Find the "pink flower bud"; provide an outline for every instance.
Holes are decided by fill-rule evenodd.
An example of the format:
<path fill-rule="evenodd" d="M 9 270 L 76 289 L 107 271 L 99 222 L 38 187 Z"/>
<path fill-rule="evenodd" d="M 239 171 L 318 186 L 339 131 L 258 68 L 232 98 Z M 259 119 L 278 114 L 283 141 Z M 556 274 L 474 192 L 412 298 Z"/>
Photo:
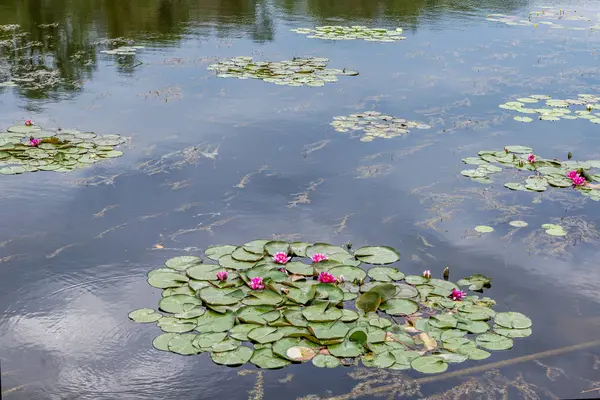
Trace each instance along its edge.
<path fill-rule="evenodd" d="M 423 272 L 423 277 L 427 278 L 425 279 L 430 279 L 431 277 L 431 272 L 430 270 L 426 270 L 424 271 Z"/>
<path fill-rule="evenodd" d="M 216 274 L 218 280 L 224 282 L 222 281 L 226 281 L 228 278 L 228 272 L 226 271 L 221 271 Z"/>

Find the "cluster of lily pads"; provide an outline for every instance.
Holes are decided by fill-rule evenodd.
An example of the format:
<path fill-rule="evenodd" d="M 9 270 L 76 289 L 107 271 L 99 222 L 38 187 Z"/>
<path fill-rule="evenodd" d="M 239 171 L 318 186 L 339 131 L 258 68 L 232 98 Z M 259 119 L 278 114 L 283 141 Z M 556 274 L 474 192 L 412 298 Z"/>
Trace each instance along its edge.
<path fill-rule="evenodd" d="M 155 322 L 165 332 L 154 339 L 153 344 L 156 349 L 187 355 L 209 353 L 214 363 L 236 367 L 249 362 L 261 368 L 281 368 L 294 362 L 312 361 L 315 366 L 332 368 L 341 365 L 356 365 L 359 359 L 365 366 L 398 369 L 413 369 L 425 373 L 442 373 L 450 364 L 490 357 L 488 350 L 505 350 L 513 347 L 513 338 L 530 336 L 532 321 L 518 312 L 497 312 L 493 310 L 494 300 L 465 293 L 461 288 L 480 292 L 490 287 L 490 278 L 476 274 L 456 283 L 431 277 L 430 270 L 420 275 L 406 275 L 394 267 L 376 266 L 398 262 L 400 255 L 393 247 L 369 246 L 354 250 L 328 244 L 255 240 L 240 246 L 225 245 L 206 248 L 205 254 L 210 263 L 197 256 L 180 256 L 167 260 L 164 268 L 155 269 L 148 274 L 148 284 L 164 290 L 157 311 L 147 308 L 132 311 L 128 316 L 136 322 Z"/>
<path fill-rule="evenodd" d="M 430 125 L 382 114 L 382 113 L 374 111 L 366 111 L 362 113 L 351 114 L 347 116 L 336 116 L 330 124 L 339 132 L 358 131 L 364 131 L 364 135 L 360 140 L 364 142 L 369 142 L 377 138 L 392 138 L 398 136 L 405 135 L 409 133 L 410 128 L 425 129 L 431 129 Z"/>
<path fill-rule="evenodd" d="M 105 50 L 100 51 L 100 53 L 111 55 L 117 55 L 132 56 L 137 54 L 137 50 L 143 49 L 146 47 L 144 46 L 121 46 L 113 49 Z"/>
<path fill-rule="evenodd" d="M 543 10 L 531 12 L 526 20 L 518 16 L 511 16 L 499 13 L 489 14 L 486 19 L 490 21 L 498 22 L 513 26 L 530 26 L 535 27 L 540 26 L 546 26 L 551 29 L 563 29 L 584 31 L 585 30 L 596 30 L 600 29 L 600 25 L 597 20 L 563 9 L 554 10 L 550 9 L 541 9 Z M 585 26 L 573 26 L 557 23 L 552 21 L 572 22 L 576 24 L 578 22 L 586 22 Z"/>
<path fill-rule="evenodd" d="M 399 27 L 394 30 L 389 30 L 382 28 L 369 28 L 365 26 L 320 26 L 313 29 L 307 28 L 302 28 L 292 29 L 291 31 L 301 34 L 305 34 L 309 38 L 313 38 L 331 40 L 354 40 L 361 39 L 366 41 L 381 42 L 393 42 L 406 39 L 402 34 L 403 30 Z"/>
<path fill-rule="evenodd" d="M 548 235 L 553 236 L 566 236 L 567 232 L 561 225 L 555 224 L 543 224 L 542 227 Z M 494 232 L 494 228 L 484 225 L 479 225 L 474 228 L 475 231 L 482 234 Z M 529 225 L 527 222 L 519 220 L 509 221 L 509 225 L 515 228 L 523 228 Z"/>
<path fill-rule="evenodd" d="M 344 69 L 333 69 L 325 68 L 330 60 L 326 58 L 293 58 L 292 60 L 275 62 L 258 61 L 254 61 L 252 57 L 240 56 L 216 63 L 208 66 L 208 70 L 213 70 L 217 72 L 217 76 L 222 78 L 231 77 L 242 79 L 258 79 L 280 85 L 297 86 L 311 86 L 318 87 L 323 86 L 328 82 L 338 82 L 338 75 L 354 76 L 358 75 L 358 72 Z"/>
<path fill-rule="evenodd" d="M 578 98 L 562 100 L 560 99 L 554 99 L 546 95 L 532 95 L 528 97 L 519 98 L 515 101 L 510 101 L 499 105 L 500 108 L 519 112 L 525 114 L 538 114 L 539 120 L 553 121 L 557 121 L 561 119 L 587 119 L 593 123 L 600 124 L 600 105 L 596 104 L 600 101 L 600 97 L 589 94 L 578 94 Z M 513 119 L 520 122 L 532 122 L 533 118 L 517 116 Z M 573 116 L 570 106 L 584 106 L 584 109 L 575 111 Z M 545 101 L 545 105 L 552 108 L 540 107 L 539 101 Z M 527 107 L 528 103 L 531 107 Z"/>
<path fill-rule="evenodd" d="M 502 150 L 486 150 L 478 152 L 478 157 L 469 157 L 461 159 L 465 164 L 476 165 L 476 169 L 461 170 L 461 174 L 480 183 L 492 183 L 490 177 L 494 174 L 502 172 L 504 167 L 514 168 L 518 170 L 531 172 L 524 183 L 508 182 L 503 185 L 511 190 L 522 191 L 545 192 L 549 186 L 560 188 L 568 188 L 573 187 L 582 194 L 596 201 L 600 201 L 600 191 L 594 183 L 600 181 L 600 175 L 593 172 L 592 168 L 600 168 L 600 160 L 577 161 L 573 160 L 561 161 L 557 159 L 545 159 L 537 157 L 533 152 L 532 148 L 525 146 L 516 145 L 507 146 Z"/>
<path fill-rule="evenodd" d="M 8 128 L 6 132 L 0 133 L 0 174 L 8 175 L 39 171 L 48 171 L 67 172 L 75 169 L 87 167 L 104 159 L 122 156 L 123 152 L 115 150 L 115 146 L 123 143 L 126 139 L 118 135 L 99 135 L 89 132 L 82 132 L 75 130 L 61 130 L 55 131 L 45 130 L 35 125 L 19 125 Z"/>

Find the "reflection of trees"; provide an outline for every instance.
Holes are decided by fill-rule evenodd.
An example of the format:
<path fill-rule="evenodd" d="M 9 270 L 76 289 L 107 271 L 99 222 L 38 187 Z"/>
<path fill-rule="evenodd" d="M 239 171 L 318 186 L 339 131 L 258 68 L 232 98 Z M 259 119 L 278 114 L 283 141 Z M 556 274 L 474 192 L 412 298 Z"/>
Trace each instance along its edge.
<path fill-rule="evenodd" d="M 96 67 L 99 47 L 126 45 L 125 39 L 150 41 L 159 46 L 176 46 L 187 33 L 212 34 L 222 38 L 246 36 L 257 42 L 273 41 L 275 12 L 283 14 L 284 18 L 297 19 L 309 16 L 315 21 L 306 23 L 307 26 L 334 23 L 336 18 L 369 25 L 375 19 L 385 19 L 407 28 L 416 28 L 421 15 L 426 11 L 430 19 L 441 16 L 450 11 L 472 10 L 480 7 L 479 0 L 221 0 L 192 1 L 188 0 L 0 0 L 0 25 L 19 24 L 19 30 L 0 30 L 0 82 L 8 76 L 33 78 L 32 82 L 22 83 L 18 89 L 26 97 L 46 97 L 59 92 L 77 91 L 78 83 L 90 79 Z M 488 0 L 485 5 L 509 14 L 522 5 L 522 0 Z M 121 73 L 135 72 L 138 61 L 132 56 L 114 57 Z M 47 87 L 54 83 L 54 90 Z"/>

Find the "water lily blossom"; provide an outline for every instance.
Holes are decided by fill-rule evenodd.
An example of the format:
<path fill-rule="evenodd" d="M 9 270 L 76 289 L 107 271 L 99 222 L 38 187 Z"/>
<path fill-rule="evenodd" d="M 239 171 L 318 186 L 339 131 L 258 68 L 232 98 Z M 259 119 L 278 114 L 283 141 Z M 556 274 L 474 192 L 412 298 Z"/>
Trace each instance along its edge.
<path fill-rule="evenodd" d="M 466 293 L 463 291 L 455 289 L 453 289 L 449 297 L 453 300 L 456 301 L 461 301 L 466 297 Z"/>
<path fill-rule="evenodd" d="M 529 154 L 527 159 L 529 163 L 534 163 L 536 160 L 535 154 L 531 153 Z"/>
<path fill-rule="evenodd" d="M 31 137 L 29 143 L 30 146 L 36 147 L 41 143 L 41 139 L 37 138 L 35 138 Z"/>
<path fill-rule="evenodd" d="M 261 290 L 265 288 L 262 277 L 254 277 L 256 278 L 252 278 L 249 285 L 250 285 L 251 289 L 256 290 Z"/>
<path fill-rule="evenodd" d="M 283 268 L 279 268 L 279 271 L 286 274 L 287 275 L 289 274 L 287 270 L 286 269 L 282 267 Z"/>
<path fill-rule="evenodd" d="M 288 253 L 282 252 L 278 252 L 274 254 L 272 259 L 273 259 L 274 262 L 280 264 L 285 264 L 291 260 L 291 257 L 286 254 Z"/>
<path fill-rule="evenodd" d="M 572 171 L 568 172 L 567 177 L 572 180 L 574 186 L 584 186 L 586 183 L 586 178 L 582 176 L 575 170 Z"/>
<path fill-rule="evenodd" d="M 224 282 L 222 281 L 226 281 L 228 278 L 228 272 L 226 271 L 221 271 L 216 274 L 218 280 Z"/>
<path fill-rule="evenodd" d="M 430 270 L 427 270 L 423 271 L 423 277 L 427 279 L 430 279 L 431 277 L 431 272 Z"/>
<path fill-rule="evenodd" d="M 345 279 L 343 275 L 339 275 L 337 278 L 337 282 L 339 283 L 343 283 L 345 280 Z"/>
<path fill-rule="evenodd" d="M 25 120 L 25 124 L 26 126 L 30 126 L 34 125 L 33 121 L 29 119 L 27 120 Z"/>
<path fill-rule="evenodd" d="M 315 253 L 311 258 L 314 264 L 315 263 L 319 263 L 319 262 L 327 260 L 327 256 L 325 254 L 319 253 Z"/>
<path fill-rule="evenodd" d="M 326 272 L 321 272 L 318 276 L 318 281 L 322 283 L 335 283 L 337 280 L 333 274 Z"/>
<path fill-rule="evenodd" d="M 586 184 L 586 180 L 584 177 L 580 176 L 575 176 L 577 177 L 572 178 L 573 185 L 576 186 L 583 186 Z"/>

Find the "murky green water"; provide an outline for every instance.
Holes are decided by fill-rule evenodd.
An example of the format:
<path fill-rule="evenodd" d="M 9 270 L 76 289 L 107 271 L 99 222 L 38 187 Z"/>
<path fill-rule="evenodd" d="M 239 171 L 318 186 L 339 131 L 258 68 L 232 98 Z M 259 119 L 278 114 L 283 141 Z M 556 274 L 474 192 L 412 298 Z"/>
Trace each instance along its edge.
<path fill-rule="evenodd" d="M 150 343 L 160 330 L 153 325 L 136 325 L 126 317 L 132 309 L 154 306 L 161 293 L 146 284 L 145 274 L 176 254 L 200 254 L 210 244 L 243 243 L 258 237 L 393 246 L 401 252 L 400 270 L 417 275 L 427 268 L 437 275 L 449 265 L 453 280 L 479 272 L 494 278 L 489 295 L 499 301 L 499 309 L 518 310 L 533 318 L 533 336 L 515 341 L 513 350 L 494 353 L 488 360 L 451 366 L 449 372 L 598 340 L 600 275 L 597 269 L 599 204 L 568 189 L 552 189 L 543 193 L 513 192 L 503 187 L 504 177 L 484 186 L 460 175 L 463 157 L 512 144 L 528 145 L 547 158 L 599 159 L 600 126 L 584 119 L 523 123 L 512 120 L 516 114 L 497 105 L 536 93 L 570 99 L 581 93 L 600 94 L 599 32 L 588 27 L 600 23 L 600 8 L 595 2 L 454 1 L 228 1 L 138 0 L 134 1 L 0 0 L 0 83 L 14 76 L 32 77 L 33 81 L 0 89 L 0 129 L 32 119 L 40 126 L 131 136 L 123 157 L 67 174 L 44 172 L 1 177 L 0 240 L 0 354 L 3 395 L 8 399 L 261 399 L 291 399 L 306 396 L 346 396 L 353 390 L 372 399 L 374 386 L 388 385 L 382 392 L 395 398 L 521 398 L 590 398 L 599 396 L 600 346 L 577 349 L 531 360 L 408 383 L 423 376 L 413 371 L 403 374 L 351 368 L 317 369 L 309 363 L 274 371 L 217 367 L 205 356 L 186 357 L 155 351 Z M 255 80 L 219 79 L 205 67 L 214 61 L 242 54 L 261 60 L 283 60 L 298 57 L 328 57 L 330 68 L 347 68 L 361 73 L 321 87 L 286 87 Z M 362 142 L 358 132 L 337 133 L 329 124 L 333 117 L 371 110 L 432 125 L 431 129 L 412 129 L 406 136 Z M 406 40 L 394 43 L 315 40 L 289 30 L 325 24 L 404 28 Z M 544 6 L 560 8 L 593 21 L 553 20 L 555 24 L 589 29 L 576 30 L 547 25 L 518 26 L 485 20 L 492 13 L 527 16 Z M 134 56 L 118 57 L 100 51 L 130 43 L 143 46 Z M 569 232 L 565 239 L 547 236 L 540 225 L 559 222 Z M 477 225 L 492 225 L 496 231 L 480 236 L 472 230 Z M 525 219 L 530 226 L 514 231 L 506 222 Z"/>

